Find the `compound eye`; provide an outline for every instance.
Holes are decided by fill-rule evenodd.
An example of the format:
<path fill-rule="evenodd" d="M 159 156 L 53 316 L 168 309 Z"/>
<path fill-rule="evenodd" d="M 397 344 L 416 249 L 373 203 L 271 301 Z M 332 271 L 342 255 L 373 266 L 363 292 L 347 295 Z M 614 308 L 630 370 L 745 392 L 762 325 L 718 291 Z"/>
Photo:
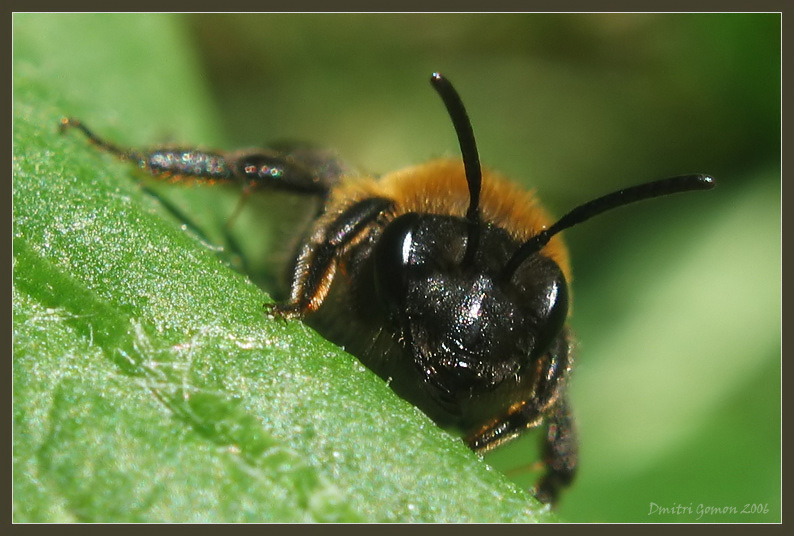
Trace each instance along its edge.
<path fill-rule="evenodd" d="M 569 293 L 565 277 L 558 265 L 552 260 L 540 254 L 536 254 L 526 260 L 513 277 L 512 282 L 517 292 L 518 300 L 530 324 L 529 330 L 534 334 L 534 341 L 532 355 L 537 356 L 544 353 L 560 333 L 566 321 L 569 307 Z"/>
<path fill-rule="evenodd" d="M 539 307 L 542 311 L 541 322 L 538 328 L 535 350 L 536 355 L 544 353 L 562 330 L 567 318 L 569 301 L 567 284 L 561 272 L 559 277 L 552 279 L 546 287 L 546 291 L 539 296 L 540 302 Z"/>
<path fill-rule="evenodd" d="M 382 302 L 390 314 L 403 309 L 405 297 L 407 293 L 411 269 L 411 265 L 415 264 L 414 253 L 414 245 L 415 233 L 418 228 L 419 215 L 415 213 L 408 213 L 398 217 L 387 225 L 377 243 L 374 253 L 374 263 L 375 285 Z"/>

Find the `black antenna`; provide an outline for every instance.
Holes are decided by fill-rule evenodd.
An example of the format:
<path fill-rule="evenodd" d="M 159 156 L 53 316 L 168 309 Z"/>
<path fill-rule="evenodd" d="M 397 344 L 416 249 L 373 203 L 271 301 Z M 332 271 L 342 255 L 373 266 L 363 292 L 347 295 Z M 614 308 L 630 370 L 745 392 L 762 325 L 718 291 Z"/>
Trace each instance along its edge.
<path fill-rule="evenodd" d="M 470 264 L 473 260 L 478 244 L 480 229 L 479 201 L 482 178 L 479 157 L 472 127 L 464 106 L 459 95 L 450 82 L 439 73 L 433 73 L 430 82 L 442 99 L 453 123 L 459 141 L 470 197 L 470 203 L 466 215 L 469 225 L 469 231 L 466 250 L 463 260 L 463 264 Z"/>
<path fill-rule="evenodd" d="M 541 231 L 520 246 L 505 266 L 502 275 L 504 280 L 509 280 L 521 264 L 530 256 L 539 251 L 549 242 L 550 238 L 561 231 L 591 218 L 608 210 L 642 200 L 682 192 L 696 190 L 707 190 L 716 186 L 713 178 L 707 175 L 696 174 L 680 176 L 651 182 L 620 190 L 606 195 L 581 205 L 572 210 L 547 229 Z"/>

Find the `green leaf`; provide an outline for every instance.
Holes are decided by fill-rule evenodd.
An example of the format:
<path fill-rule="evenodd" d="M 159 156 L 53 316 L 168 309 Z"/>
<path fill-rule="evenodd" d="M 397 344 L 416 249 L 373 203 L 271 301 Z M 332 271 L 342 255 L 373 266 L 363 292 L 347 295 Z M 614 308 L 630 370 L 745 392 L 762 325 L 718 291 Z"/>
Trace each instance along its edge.
<path fill-rule="evenodd" d="M 55 128 L 64 114 L 82 118 L 108 138 L 133 144 L 168 136 L 217 142 L 211 104 L 179 18 L 171 16 L 92 15 L 15 15 L 14 20 L 14 159 L 13 218 L 14 290 L 13 433 L 14 513 L 15 521 L 552 521 L 554 516 L 413 407 L 392 394 L 386 384 L 349 356 L 300 323 L 268 320 L 261 307 L 269 298 L 218 256 L 217 252 L 138 184 L 134 170 L 98 152 L 73 132 L 61 137 Z M 184 199 L 207 192 L 168 192 Z M 164 125 L 178 125 L 176 132 L 159 132 Z"/>

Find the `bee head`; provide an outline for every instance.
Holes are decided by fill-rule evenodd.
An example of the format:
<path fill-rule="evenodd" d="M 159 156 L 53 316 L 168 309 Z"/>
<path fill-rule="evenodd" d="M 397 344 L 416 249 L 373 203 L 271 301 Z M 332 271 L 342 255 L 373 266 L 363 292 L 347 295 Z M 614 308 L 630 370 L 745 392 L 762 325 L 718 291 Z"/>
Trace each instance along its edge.
<path fill-rule="evenodd" d="M 564 275 L 555 262 L 539 254 L 532 255 L 509 279 L 503 279 L 503 268 L 518 245 L 504 230 L 492 225 L 482 225 L 472 259 L 463 262 L 468 252 L 468 222 L 461 217 L 409 213 L 394 219 L 385 229 L 374 251 L 376 289 L 385 312 L 398 337 L 409 351 L 424 382 L 435 388 L 440 396 L 473 396 L 491 391 L 506 380 L 517 381 L 538 356 L 543 354 L 562 329 L 568 310 L 568 293 Z"/>

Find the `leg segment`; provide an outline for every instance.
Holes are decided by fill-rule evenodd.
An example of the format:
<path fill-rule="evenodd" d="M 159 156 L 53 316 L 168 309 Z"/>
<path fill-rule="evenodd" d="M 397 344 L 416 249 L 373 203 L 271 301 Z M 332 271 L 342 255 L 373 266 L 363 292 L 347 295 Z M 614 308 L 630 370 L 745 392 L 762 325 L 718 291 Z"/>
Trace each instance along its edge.
<path fill-rule="evenodd" d="M 533 371 L 528 371 L 523 374 L 528 378 L 526 383 L 517 385 L 515 389 L 524 391 L 522 402 L 514 404 L 501 416 L 476 428 L 467 438 L 467 442 L 473 450 L 482 452 L 490 450 L 516 437 L 526 430 L 534 428 L 542 424 L 544 418 L 558 402 L 566 379 L 572 364 L 570 349 L 570 337 L 566 328 L 552 344 L 546 354 L 536 360 Z"/>
<path fill-rule="evenodd" d="M 547 471 L 536 487 L 535 494 L 541 502 L 554 504 L 561 489 L 567 486 L 573 478 L 577 462 L 577 442 L 573 420 L 566 401 L 566 380 L 572 363 L 569 334 L 564 329 L 545 355 L 537 361 L 531 385 L 525 386 L 528 392 L 524 401 L 513 405 L 501 416 L 478 428 L 465 439 L 469 447 L 478 452 L 484 452 L 493 449 L 526 431 L 546 423 L 547 431 L 544 443 L 543 463 Z"/>
<path fill-rule="evenodd" d="M 292 277 L 290 297 L 288 303 L 272 305 L 272 309 L 275 314 L 282 317 L 300 317 L 318 309 L 328 293 L 339 261 L 351 247 L 367 236 L 368 231 L 380 215 L 389 209 L 393 204 L 391 200 L 383 198 L 367 198 L 352 205 L 337 215 L 327 214 L 318 221 L 309 240 L 302 248 Z"/>
<path fill-rule="evenodd" d="M 513 412 L 481 431 L 474 437 L 467 438 L 467 443 L 473 450 L 483 452 L 496 447 L 516 437 L 525 431 L 540 425 L 545 419 L 547 428 L 543 451 L 543 464 L 547 471 L 535 487 L 534 496 L 543 503 L 556 504 L 560 491 L 570 485 L 574 476 L 578 461 L 578 441 L 573 417 L 564 398 L 560 396 L 554 406 L 543 415 L 527 410 L 526 405 L 520 406 Z"/>
<path fill-rule="evenodd" d="M 578 442 L 573 417 L 565 401 L 561 399 L 548 416 L 548 425 L 546 438 L 544 446 L 544 461 L 548 470 L 536 487 L 535 495 L 541 502 L 555 504 L 560 491 L 571 484 L 576 470 L 578 459 Z"/>
<path fill-rule="evenodd" d="M 245 195 L 258 188 L 275 188 L 297 192 L 324 196 L 347 170 L 330 152 L 292 147 L 282 151 L 251 150 L 232 153 L 213 152 L 187 148 L 158 147 L 142 150 L 124 149 L 100 138 L 78 120 L 73 118 L 62 118 L 59 127 L 61 132 L 73 127 L 82 132 L 93 144 L 123 160 L 135 163 L 146 172 L 154 176 L 179 180 L 193 180 L 212 183 L 236 183 L 242 185 Z"/>

